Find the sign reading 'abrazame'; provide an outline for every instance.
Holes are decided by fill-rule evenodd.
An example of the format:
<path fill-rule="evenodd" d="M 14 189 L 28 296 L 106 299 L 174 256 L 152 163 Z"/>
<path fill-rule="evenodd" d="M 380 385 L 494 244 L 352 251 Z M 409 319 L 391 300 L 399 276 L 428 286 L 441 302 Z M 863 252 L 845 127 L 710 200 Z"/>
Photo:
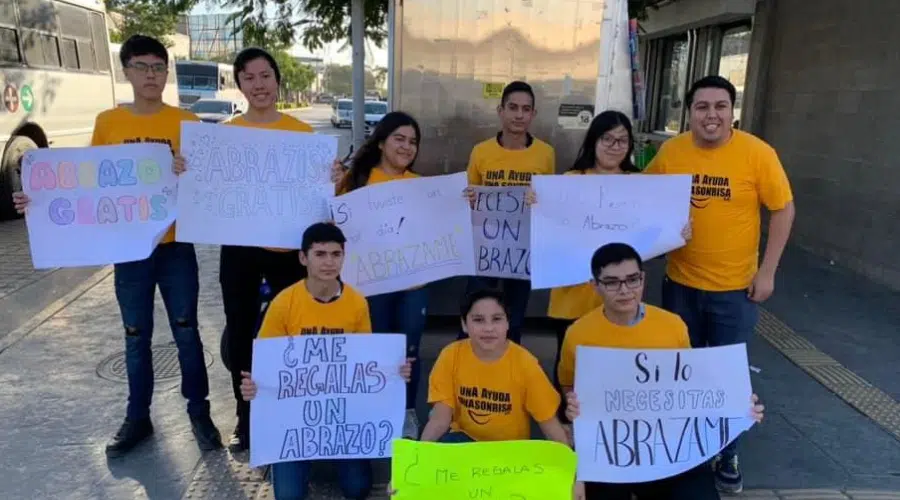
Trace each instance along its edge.
<path fill-rule="evenodd" d="M 579 399 L 580 415 L 574 422 L 575 446 L 579 461 L 578 478 L 584 481 L 611 483 L 639 483 L 670 477 L 689 470 L 711 459 L 740 434 L 754 425 L 750 416 L 752 391 L 745 343 L 731 346 L 698 349 L 656 350 L 611 349 L 579 346 L 576 351 L 575 392 Z"/>
<path fill-rule="evenodd" d="M 475 275 L 475 262 L 470 209 L 463 193 L 467 185 L 466 173 L 400 180 L 367 186 L 335 198 L 331 202 L 333 219 L 347 237 L 346 255 L 342 272 L 342 279 L 368 296 L 403 290 L 454 276 Z"/>

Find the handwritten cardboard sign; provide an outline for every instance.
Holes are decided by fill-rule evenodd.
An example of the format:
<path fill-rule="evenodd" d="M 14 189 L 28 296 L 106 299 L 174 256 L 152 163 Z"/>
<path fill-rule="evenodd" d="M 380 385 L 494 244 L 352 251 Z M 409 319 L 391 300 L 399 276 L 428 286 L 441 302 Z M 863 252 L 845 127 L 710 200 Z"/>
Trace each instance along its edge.
<path fill-rule="evenodd" d="M 253 378 L 258 387 L 258 395 L 251 403 L 251 466 L 257 466 L 279 462 L 324 459 L 353 459 L 390 457 L 390 441 L 401 436 L 405 404 L 405 382 L 398 372 L 405 359 L 405 339 L 403 335 L 389 334 L 350 334 L 346 335 L 306 335 L 254 340 L 253 357 Z"/>
<path fill-rule="evenodd" d="M 260 246 L 283 248 L 300 248 L 303 232 L 310 224 L 328 219 L 328 201 L 334 194 L 330 171 L 337 152 L 337 138 L 332 136 L 193 122 L 184 122 L 182 126 L 182 148 L 187 170 L 179 181 L 179 221 L 176 238 L 180 241 L 197 243 Z"/>
<path fill-rule="evenodd" d="M 41 148 L 27 152 L 22 163 L 22 189 L 32 199 L 26 215 L 33 263 L 36 268 L 91 266 L 128 262 L 147 258 L 175 219 L 176 177 L 172 172 L 172 155 L 168 146 L 160 144 L 129 144 L 83 148 Z"/>
<path fill-rule="evenodd" d="M 476 202 L 472 214 L 473 235 L 475 244 L 476 270 L 478 275 L 492 277 L 530 280 L 530 208 L 524 203 L 526 187 L 487 187 L 475 186 Z"/>
<path fill-rule="evenodd" d="M 462 194 L 468 183 L 465 172 L 456 174 L 392 181 L 361 188 L 335 198 L 332 202 L 333 219 L 347 237 L 347 255 L 343 266 L 342 279 L 368 296 L 402 290 L 450 277 L 475 274 L 475 265 L 470 207 Z"/>
<path fill-rule="evenodd" d="M 533 182 L 537 203 L 531 207 L 532 289 L 540 289 L 580 284 L 591 280 L 589 261 L 597 248 L 610 242 L 622 242 L 631 244 L 645 260 L 664 254 L 685 244 L 681 234 L 689 219 L 691 188 L 691 175 L 566 175 L 562 176 L 535 176 Z"/>
<path fill-rule="evenodd" d="M 574 452 L 565 445 L 547 440 L 483 442 L 460 444 L 442 444 L 397 439 L 393 443 L 392 474 L 392 487 L 398 491 L 393 498 L 399 500 L 475 498 L 513 500 L 571 499 L 575 476 L 576 460 Z"/>
<path fill-rule="evenodd" d="M 754 425 L 750 413 L 752 391 L 745 343 L 726 347 L 674 350 L 645 350 L 611 349 L 579 346 L 576 351 L 575 391 L 580 402 L 580 415 L 574 422 L 575 443 L 578 456 L 578 476 L 579 480 L 612 483 L 635 483 L 663 479 L 689 470 L 711 459 L 742 432 Z"/>

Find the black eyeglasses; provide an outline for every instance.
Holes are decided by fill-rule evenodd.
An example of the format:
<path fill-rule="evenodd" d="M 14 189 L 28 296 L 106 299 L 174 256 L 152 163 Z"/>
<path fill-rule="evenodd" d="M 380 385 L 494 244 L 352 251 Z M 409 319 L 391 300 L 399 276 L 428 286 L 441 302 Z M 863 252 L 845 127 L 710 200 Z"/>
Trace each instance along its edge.
<path fill-rule="evenodd" d="M 630 144 L 630 138 L 626 137 L 618 138 L 610 136 L 605 135 L 601 137 L 600 141 L 603 146 L 609 148 L 616 147 L 627 148 Z"/>
<path fill-rule="evenodd" d="M 629 276 L 623 279 L 609 278 L 603 278 L 599 280 L 599 284 L 608 292 L 616 292 L 620 290 L 623 285 L 628 289 L 631 290 L 637 289 L 643 282 L 643 275 L 640 274 Z"/>
<path fill-rule="evenodd" d="M 163 63 L 159 63 L 149 64 L 141 62 L 135 62 L 137 63 L 132 63 L 128 66 L 135 70 L 143 73 L 147 73 L 151 70 L 155 73 L 163 73 L 167 72 L 167 66 Z"/>

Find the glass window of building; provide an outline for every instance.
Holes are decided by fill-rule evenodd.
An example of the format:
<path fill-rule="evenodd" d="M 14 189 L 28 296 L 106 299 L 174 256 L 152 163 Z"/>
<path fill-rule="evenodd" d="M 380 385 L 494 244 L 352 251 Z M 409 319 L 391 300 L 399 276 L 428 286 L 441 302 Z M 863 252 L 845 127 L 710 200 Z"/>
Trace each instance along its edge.
<path fill-rule="evenodd" d="M 747 25 L 724 31 L 721 46 L 718 75 L 727 79 L 735 86 L 737 93 L 734 109 L 734 116 L 736 121 L 740 119 L 749 52 L 750 48 L 751 30 Z"/>
<path fill-rule="evenodd" d="M 687 89 L 687 78 L 689 59 L 689 48 L 687 38 L 671 38 L 664 42 L 658 109 L 655 129 L 660 132 L 673 133 L 681 132 L 684 112 L 684 99 Z"/>

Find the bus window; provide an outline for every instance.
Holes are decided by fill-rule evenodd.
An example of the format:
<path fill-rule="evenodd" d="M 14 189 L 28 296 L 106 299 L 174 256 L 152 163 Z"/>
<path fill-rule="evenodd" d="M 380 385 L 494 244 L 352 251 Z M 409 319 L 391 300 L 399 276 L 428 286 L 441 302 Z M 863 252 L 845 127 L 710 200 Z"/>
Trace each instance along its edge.
<path fill-rule="evenodd" d="M 0 26 L 0 62 L 20 63 L 22 61 L 18 43 L 18 35 L 15 29 Z"/>

